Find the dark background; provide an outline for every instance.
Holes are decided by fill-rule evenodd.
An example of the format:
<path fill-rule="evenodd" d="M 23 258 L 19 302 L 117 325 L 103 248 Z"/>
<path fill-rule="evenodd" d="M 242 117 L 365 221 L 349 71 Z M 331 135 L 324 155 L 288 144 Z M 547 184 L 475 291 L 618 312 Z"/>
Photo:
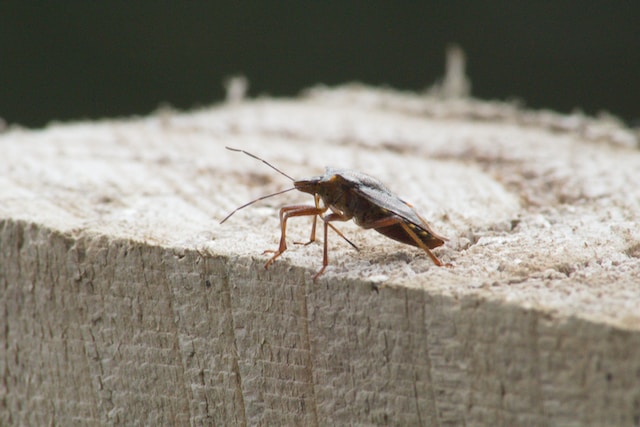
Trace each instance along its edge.
<path fill-rule="evenodd" d="M 304 1 L 192 2 L 0 2 L 0 117 L 10 124 L 40 127 L 53 120 L 69 120 L 146 114 L 166 103 L 183 110 L 223 100 L 223 79 L 242 73 L 250 80 L 250 95 L 292 96 L 317 83 L 333 85 L 355 81 L 407 90 L 423 90 L 444 74 L 444 48 L 454 41 L 466 51 L 473 96 L 486 99 L 519 99 L 529 106 L 567 112 L 578 108 L 592 115 L 607 110 L 635 126 L 640 125 L 640 2 L 551 1 L 547 2 L 308 2 Z"/>

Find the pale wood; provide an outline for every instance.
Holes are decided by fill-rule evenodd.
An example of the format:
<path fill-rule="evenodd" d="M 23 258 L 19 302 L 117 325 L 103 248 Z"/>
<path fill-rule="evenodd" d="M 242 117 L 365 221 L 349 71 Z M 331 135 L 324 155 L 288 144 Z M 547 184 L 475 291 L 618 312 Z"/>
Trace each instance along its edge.
<path fill-rule="evenodd" d="M 241 101 L 184 114 L 163 110 L 148 118 L 50 126 L 42 131 L 11 129 L 0 137 L 0 299 L 3 306 L 0 359 L 0 425 L 22 425 L 474 425 L 638 425 L 640 418 L 640 171 L 638 136 L 612 119 L 527 111 L 508 105 L 461 99 L 446 100 L 348 85 L 337 89 L 316 88 L 299 99 Z M 243 209 L 221 226 L 218 222 L 238 204 L 291 185 L 286 179 L 255 160 L 224 150 L 225 144 L 257 153 L 296 178 L 322 174 L 325 164 L 370 172 L 413 203 L 436 230 L 452 239 L 435 253 L 454 268 L 436 268 L 424 253 L 346 223 L 339 228 L 362 249 L 357 253 L 338 237 L 330 234 L 330 267 L 316 284 L 310 280 L 321 264 L 321 244 L 293 246 L 267 271 L 262 266 L 279 239 L 277 209 L 286 204 L 312 201 L 310 197 L 292 192 Z M 292 242 L 308 239 L 310 221 L 292 219 L 288 233 Z"/>

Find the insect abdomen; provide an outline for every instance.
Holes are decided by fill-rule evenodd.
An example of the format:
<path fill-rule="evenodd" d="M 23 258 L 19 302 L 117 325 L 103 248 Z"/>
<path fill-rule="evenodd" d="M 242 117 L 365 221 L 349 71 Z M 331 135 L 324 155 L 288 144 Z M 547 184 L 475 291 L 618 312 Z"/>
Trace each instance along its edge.
<path fill-rule="evenodd" d="M 376 231 L 390 238 L 399 242 L 417 247 L 419 247 L 418 243 L 405 231 L 401 224 L 395 224 L 390 226 L 375 228 Z M 428 231 L 409 222 L 405 224 L 412 229 L 412 230 L 428 248 L 433 249 L 444 244 L 445 241 L 435 236 Z"/>

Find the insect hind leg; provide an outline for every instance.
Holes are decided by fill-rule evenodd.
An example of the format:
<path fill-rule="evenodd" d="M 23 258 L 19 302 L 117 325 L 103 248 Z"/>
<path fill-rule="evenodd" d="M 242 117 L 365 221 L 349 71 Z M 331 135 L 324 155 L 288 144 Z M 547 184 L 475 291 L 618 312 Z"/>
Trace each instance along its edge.
<path fill-rule="evenodd" d="M 446 266 L 443 262 L 438 259 L 433 253 L 422 241 L 408 225 L 404 222 L 400 222 L 400 224 L 407 233 L 417 243 L 419 247 L 425 251 L 430 258 L 431 258 L 435 265 L 440 266 Z M 446 264 L 447 268 L 452 266 L 450 264 Z"/>
<path fill-rule="evenodd" d="M 436 266 L 444 266 L 451 267 L 451 264 L 445 264 L 436 257 L 430 249 L 419 237 L 406 222 L 401 218 L 394 215 L 382 218 L 362 225 L 365 229 L 376 229 L 398 225 L 402 228 L 405 232 L 416 244 L 420 248 L 428 255 Z M 409 242 L 403 241 L 404 244 Z"/>

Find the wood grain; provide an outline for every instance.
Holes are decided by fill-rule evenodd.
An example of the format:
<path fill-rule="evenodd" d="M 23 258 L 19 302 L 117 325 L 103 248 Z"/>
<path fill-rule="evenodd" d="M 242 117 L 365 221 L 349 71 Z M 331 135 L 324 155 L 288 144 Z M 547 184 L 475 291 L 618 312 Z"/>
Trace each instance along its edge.
<path fill-rule="evenodd" d="M 640 203 L 638 135 L 612 119 L 521 110 L 511 105 L 466 99 L 443 99 L 351 85 L 332 89 L 315 88 L 299 98 L 246 100 L 186 113 L 160 111 L 146 118 L 52 125 L 41 131 L 11 128 L 0 137 L 0 299 L 3 305 L 0 402 L 1 425 L 258 425 L 636 425 L 640 419 L 640 231 L 638 224 Z M 232 209 L 256 197 L 286 188 L 292 183 L 255 160 L 223 149 L 227 145 L 257 153 L 297 179 L 322 174 L 324 166 L 347 167 L 371 174 L 412 203 L 436 231 L 451 239 L 435 253 L 454 268 L 437 268 L 422 252 L 347 223 L 338 227 L 362 249 L 358 253 L 335 234 L 329 236 L 329 268 L 316 284 L 310 279 L 321 266 L 321 242 L 303 247 L 292 243 L 308 239 L 309 220 L 290 220 L 290 248 L 266 271 L 264 250 L 278 247 L 278 211 L 285 204 L 314 202 L 308 195 L 288 193 L 241 210 L 222 225 L 218 223 Z"/>

